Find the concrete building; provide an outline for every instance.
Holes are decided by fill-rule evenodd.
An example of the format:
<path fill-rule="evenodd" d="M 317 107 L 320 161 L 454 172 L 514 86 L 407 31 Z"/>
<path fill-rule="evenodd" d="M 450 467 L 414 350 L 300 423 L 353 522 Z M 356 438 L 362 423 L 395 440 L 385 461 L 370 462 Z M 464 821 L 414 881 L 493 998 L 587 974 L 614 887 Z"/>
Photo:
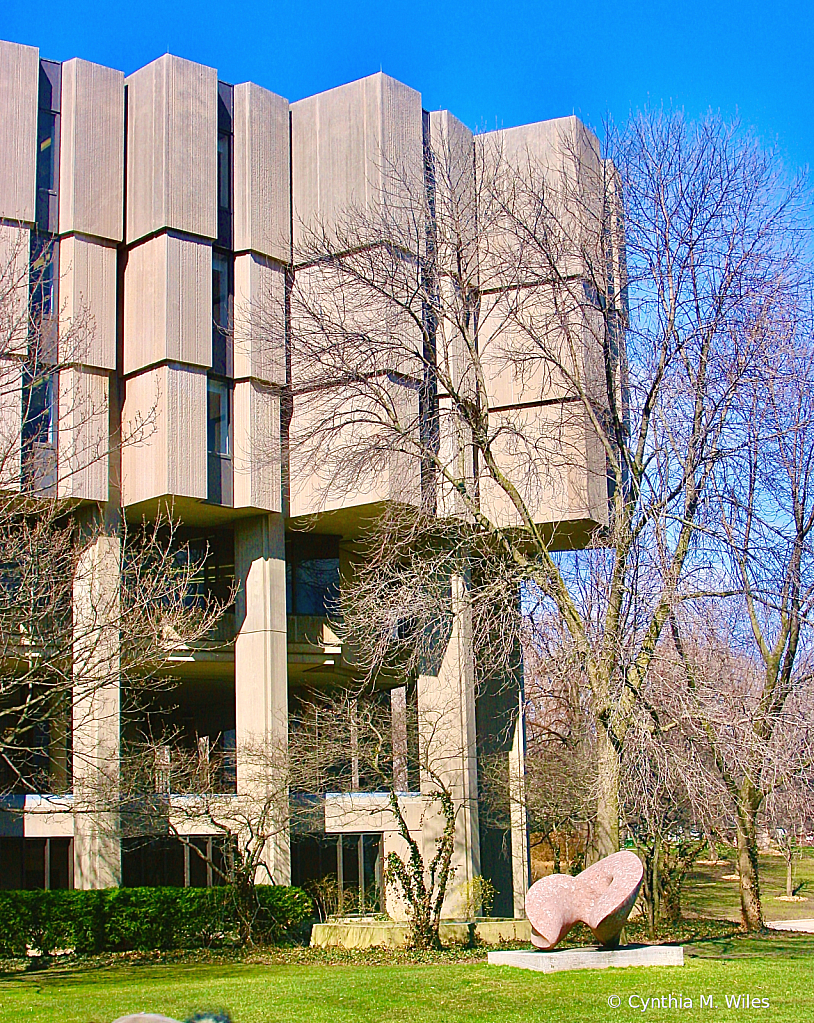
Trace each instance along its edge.
<path fill-rule="evenodd" d="M 139 524 L 170 506 L 185 539 L 210 553 L 202 584 L 223 595 L 237 585 L 234 613 L 224 617 L 217 643 L 176 651 L 170 720 L 194 749 L 231 754 L 234 767 L 212 783 L 238 798 L 251 791 L 251 769 L 240 753 L 252 741 L 285 747 L 290 710 L 304 690 L 341 684 L 350 677 L 340 643 L 328 625 L 327 606 L 353 558 L 359 525 L 374 507 L 399 499 L 418 467 L 403 465 L 335 493 L 298 469 L 291 443 L 305 405 L 284 413 L 296 371 L 288 352 L 287 290 L 296 278 L 298 238 L 316 218 L 329 225 L 349 203 L 379 201 L 383 160 L 422 183 L 426 141 L 443 130 L 468 154 L 476 144 L 470 131 L 445 112 L 424 112 L 419 93 L 381 73 L 294 103 L 253 84 L 220 82 L 216 70 L 167 54 L 130 75 L 76 58 L 61 64 L 42 59 L 35 47 L 0 42 L 0 250 L 33 268 L 47 245 L 52 254 L 43 309 L 62 338 L 80 316 L 92 324 L 47 398 L 48 432 L 39 434 L 42 480 L 79 507 L 99 507 Z M 73 720 L 73 791 L 17 795 L 19 814 L 0 817 L 0 886 L 91 887 L 146 883 L 206 884 L 206 868 L 176 841 L 122 841 L 90 815 L 75 813 L 72 793 L 98 784 L 90 764 L 116 764 L 120 740 L 120 694 L 114 685 L 83 698 L 83 677 L 76 677 Z M 523 784 L 523 736 L 519 682 L 508 696 L 475 695 L 471 628 L 460 610 L 436 672 L 390 694 L 394 746 L 406 751 L 409 702 L 444 719 L 449 779 L 460 805 L 456 881 L 489 876 L 497 889 L 495 915 L 522 915 L 529 870 L 525 819 L 517 803 L 509 829 L 492 829 L 478 819 L 478 749 L 500 750 L 508 759 L 513 786 Z M 344 886 L 374 886 L 385 853 L 401 843 L 381 793 L 328 797 L 322 827 L 310 834 L 283 835 L 266 850 L 267 869 L 275 881 L 301 883 L 335 873 Z M 538 520 L 558 524 L 575 544 L 608 515 L 603 455 L 587 426 L 568 442 L 583 454 L 561 480 L 549 464 L 538 481 Z M 556 415 L 556 382 L 511 379 L 497 371 L 487 382 L 496 416 L 523 415 L 542 437 Z M 573 118 L 499 132 L 503 146 L 553 156 L 556 139 L 566 132 L 588 161 L 598 159 L 595 139 Z M 437 826 L 405 768 L 398 783 L 411 827 L 429 843 Z M 89 584 L 117 593 L 117 538 L 87 555 Z M 26 384 L 21 371 L 16 391 L 0 408 L 3 429 L 26 444 Z M 263 294 L 268 322 L 261 337 L 251 329 L 251 308 Z M 512 517 L 501 494 L 488 492 L 494 515 Z M 19 486 L 20 461 L 10 461 L 2 485 Z M 108 438 L 119 429 L 131 438 L 119 449 Z M 278 316 L 276 331 L 268 329 L 269 295 Z M 3 352 L 9 374 L 18 371 L 13 352 Z"/>

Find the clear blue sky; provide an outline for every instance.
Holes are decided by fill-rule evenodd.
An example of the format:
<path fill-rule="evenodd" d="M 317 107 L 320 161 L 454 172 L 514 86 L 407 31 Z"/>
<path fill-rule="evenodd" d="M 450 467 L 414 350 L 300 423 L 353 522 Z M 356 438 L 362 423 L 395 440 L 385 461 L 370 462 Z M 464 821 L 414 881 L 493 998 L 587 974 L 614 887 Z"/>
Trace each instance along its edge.
<path fill-rule="evenodd" d="M 39 46 L 42 56 L 63 61 L 76 55 L 130 72 L 167 51 L 219 68 L 220 78 L 233 83 L 251 80 L 293 100 L 382 69 L 420 91 L 427 109 L 447 108 L 473 128 L 507 126 L 574 113 L 596 128 L 608 111 L 618 120 L 647 103 L 680 105 L 693 117 L 711 108 L 732 117 L 737 113 L 767 141 L 777 141 L 790 167 L 814 165 L 814 6 L 810 2 L 691 0 L 606 0 L 468 3 L 317 0 L 210 2 L 54 0 L 44 6 L 5 0 L 0 15 L 0 37 Z"/>

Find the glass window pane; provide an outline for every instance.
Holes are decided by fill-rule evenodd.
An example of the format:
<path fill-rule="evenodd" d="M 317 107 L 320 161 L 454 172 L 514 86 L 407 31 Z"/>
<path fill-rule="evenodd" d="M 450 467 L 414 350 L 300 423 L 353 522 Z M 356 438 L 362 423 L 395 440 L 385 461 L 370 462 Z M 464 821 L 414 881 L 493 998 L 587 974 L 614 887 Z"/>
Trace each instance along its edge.
<path fill-rule="evenodd" d="M 221 132 L 218 136 L 217 158 L 218 164 L 218 204 L 221 209 L 226 210 L 231 209 L 230 166 L 230 160 L 231 140 L 229 135 Z"/>
<path fill-rule="evenodd" d="M 38 117 L 37 183 L 37 188 L 52 191 L 55 187 L 55 135 L 56 117 L 54 113 L 47 111 L 39 110 Z"/>
<path fill-rule="evenodd" d="M 222 455 L 230 455 L 229 430 L 230 423 L 229 408 L 229 387 L 223 382 L 210 379 L 208 383 L 208 447 L 210 453 Z"/>
<path fill-rule="evenodd" d="M 228 258 L 218 253 L 213 253 L 212 262 L 213 300 L 213 318 L 215 326 L 223 330 L 228 330 L 230 325 L 229 307 L 230 287 L 230 262 Z"/>

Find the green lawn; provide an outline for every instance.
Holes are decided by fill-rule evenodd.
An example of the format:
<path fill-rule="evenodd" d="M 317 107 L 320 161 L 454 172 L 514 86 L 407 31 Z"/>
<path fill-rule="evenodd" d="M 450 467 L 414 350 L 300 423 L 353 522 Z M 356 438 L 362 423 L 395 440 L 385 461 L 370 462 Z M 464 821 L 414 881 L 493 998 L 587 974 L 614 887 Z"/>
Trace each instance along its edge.
<path fill-rule="evenodd" d="M 505 967 L 491 967 L 482 962 L 395 965 L 189 964 L 95 966 L 0 974 L 0 1017 L 22 1023 L 109 1023 L 119 1015 L 136 1011 L 161 1012 L 181 1019 L 202 1008 L 229 1010 L 235 1023 L 289 1023 L 405 1021 L 420 1023 L 513 1023 L 517 1021 L 598 1021 L 642 1019 L 641 999 L 673 995 L 692 1000 L 692 1007 L 648 1009 L 661 1020 L 686 1020 L 699 1015 L 719 1019 L 767 1019 L 797 1023 L 814 1017 L 814 986 L 812 982 L 814 936 L 786 935 L 760 939 L 720 938 L 693 946 L 684 968 L 635 968 L 542 975 Z M 768 1008 L 726 1008 L 726 998 L 747 994 L 768 1000 Z M 700 997 L 713 998 L 714 1009 L 700 1007 Z M 620 1008 L 609 1008 L 608 998 L 619 997 Z"/>
<path fill-rule="evenodd" d="M 732 853 L 715 866 L 707 865 L 698 866 L 685 881 L 682 903 L 683 911 L 718 918 L 740 919 L 739 882 L 728 875 L 736 875 L 737 869 Z M 806 849 L 804 858 L 795 865 L 795 885 L 804 884 L 799 894 L 807 901 L 788 902 L 778 897 L 785 895 L 786 862 L 779 856 L 761 854 L 759 858 L 761 889 L 765 919 L 770 920 L 814 918 L 814 850 Z"/>

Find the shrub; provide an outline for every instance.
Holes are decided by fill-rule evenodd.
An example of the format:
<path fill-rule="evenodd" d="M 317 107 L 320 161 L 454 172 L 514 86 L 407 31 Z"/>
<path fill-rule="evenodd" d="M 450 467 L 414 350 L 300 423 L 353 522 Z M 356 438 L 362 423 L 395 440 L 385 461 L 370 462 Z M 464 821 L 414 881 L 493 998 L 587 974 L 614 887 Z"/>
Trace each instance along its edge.
<path fill-rule="evenodd" d="M 111 951 L 187 949 L 236 942 L 234 892 L 228 887 L 210 888 L 122 888 L 102 890 L 46 891 L 0 891 L 0 955 L 22 955 L 31 947 L 47 955 L 59 949 L 73 949 L 78 953 L 94 953 Z M 257 886 L 255 890 L 257 905 L 252 930 L 255 940 L 275 942 L 290 934 L 312 911 L 312 900 L 300 889 L 282 886 Z"/>

